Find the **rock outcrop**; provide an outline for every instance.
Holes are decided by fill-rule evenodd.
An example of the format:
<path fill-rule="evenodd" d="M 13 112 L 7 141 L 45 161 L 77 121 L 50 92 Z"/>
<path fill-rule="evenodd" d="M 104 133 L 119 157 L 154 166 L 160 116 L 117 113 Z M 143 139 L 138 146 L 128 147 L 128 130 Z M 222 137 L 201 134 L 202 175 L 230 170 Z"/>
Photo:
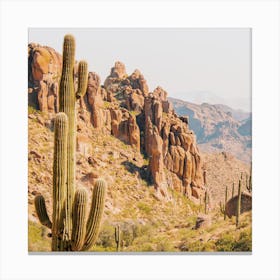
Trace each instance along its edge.
<path fill-rule="evenodd" d="M 61 76 L 62 59 L 61 55 L 53 49 L 49 47 L 43 47 L 38 44 L 32 43 L 28 45 L 28 80 L 29 104 L 33 104 L 39 107 L 42 112 L 49 112 L 53 113 L 58 111 L 58 85 L 60 74 Z"/>
<path fill-rule="evenodd" d="M 179 117 L 175 114 L 172 106 L 167 99 L 167 92 L 159 86 L 151 93 L 143 75 L 139 70 L 135 70 L 131 75 L 127 75 L 125 65 L 120 62 L 116 62 L 109 75 L 105 80 L 104 85 L 101 85 L 99 75 L 89 71 L 87 93 L 77 104 L 78 122 L 78 148 L 86 157 L 90 156 L 91 149 L 86 139 L 81 136 L 82 132 L 88 125 L 92 125 L 102 133 L 110 133 L 125 143 L 133 146 L 136 151 L 144 153 L 149 160 L 149 170 L 153 184 L 159 195 L 168 198 L 168 187 L 178 190 L 191 198 L 199 200 L 204 188 L 203 183 L 201 166 L 202 162 L 194 133 L 190 130 L 187 117 Z M 29 44 L 29 92 L 32 92 L 34 101 L 29 103 L 44 112 L 54 113 L 58 111 L 58 84 L 61 71 L 61 56 L 52 49 L 34 44 Z"/>

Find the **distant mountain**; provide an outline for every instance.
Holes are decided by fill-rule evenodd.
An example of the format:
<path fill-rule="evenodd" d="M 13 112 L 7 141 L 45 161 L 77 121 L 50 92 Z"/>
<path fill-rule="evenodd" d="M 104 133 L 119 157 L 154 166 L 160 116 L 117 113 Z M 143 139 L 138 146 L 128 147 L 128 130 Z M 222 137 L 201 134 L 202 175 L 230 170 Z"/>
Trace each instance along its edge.
<path fill-rule="evenodd" d="M 251 113 L 243 111 L 244 110 L 238 109 L 234 109 L 226 105 L 222 104 L 215 104 L 215 107 L 225 112 L 230 112 L 233 118 L 238 121 L 242 121 L 251 117 Z"/>
<path fill-rule="evenodd" d="M 251 162 L 251 126 L 252 122 L 251 118 L 251 114 L 240 110 L 235 110 L 223 104 L 213 105 L 206 103 L 199 105 L 173 98 L 169 98 L 169 100 L 173 105 L 176 113 L 181 116 L 186 115 L 189 117 L 189 124 L 191 129 L 195 132 L 200 149 L 205 152 L 218 152 L 225 151 L 230 153 L 240 160 L 247 162 Z"/>

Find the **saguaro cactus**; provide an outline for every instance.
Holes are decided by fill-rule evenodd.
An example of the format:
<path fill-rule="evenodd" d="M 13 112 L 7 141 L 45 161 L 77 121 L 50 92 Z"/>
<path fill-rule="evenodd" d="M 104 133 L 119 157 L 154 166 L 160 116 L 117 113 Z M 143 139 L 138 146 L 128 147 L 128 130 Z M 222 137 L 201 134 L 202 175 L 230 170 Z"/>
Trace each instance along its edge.
<path fill-rule="evenodd" d="M 120 226 L 118 224 L 115 228 L 115 237 L 116 247 L 116 251 L 119 252 L 120 250 L 121 234 L 120 230 Z"/>
<path fill-rule="evenodd" d="M 234 196 L 234 192 L 235 186 L 233 181 L 232 188 L 232 199 Z"/>
<path fill-rule="evenodd" d="M 88 250 L 96 240 L 98 233 L 104 209 L 106 190 L 106 185 L 105 181 L 101 179 L 97 180 L 94 186 L 91 209 L 86 223 L 86 216 L 87 192 L 81 188 L 75 192 L 75 164 L 76 134 L 76 109 L 75 111 L 76 100 L 82 97 L 86 93 L 88 75 L 87 64 L 84 60 L 80 62 L 78 68 L 78 86 L 77 93 L 75 93 L 74 76 L 75 52 L 75 38 L 71 35 L 64 36 L 63 51 L 63 60 L 62 73 L 59 90 L 59 112 L 55 119 L 55 129 L 53 173 L 53 208 L 52 223 L 47 213 L 44 197 L 40 195 L 35 198 L 35 207 L 41 223 L 52 229 L 52 251 L 71 251 Z"/>
<path fill-rule="evenodd" d="M 63 59 L 62 72 L 59 89 L 59 111 L 65 113 L 68 118 L 68 126 L 69 126 L 67 138 L 67 151 L 66 196 L 65 208 L 69 209 L 66 221 L 69 236 L 71 236 L 71 227 L 72 207 L 74 199 L 75 187 L 75 166 L 76 158 L 75 160 L 76 138 L 76 112 L 75 107 L 77 99 L 82 97 L 86 93 L 88 74 L 86 61 L 80 61 L 78 69 L 78 91 L 75 95 L 74 76 L 75 54 L 75 38 L 71 35 L 65 35 L 63 46 Z"/>
<path fill-rule="evenodd" d="M 96 240 L 99 230 L 104 209 L 105 196 L 106 192 L 106 184 L 104 180 L 98 179 L 95 183 L 93 193 L 91 209 L 86 223 L 86 216 L 87 192 L 83 189 L 76 190 L 75 199 L 71 211 L 72 215 L 69 214 L 70 210 L 67 206 L 67 202 L 69 198 L 67 198 L 66 177 L 66 163 L 67 143 L 68 121 L 65 113 L 58 113 L 55 119 L 55 127 L 54 132 L 55 136 L 54 147 L 53 176 L 53 205 L 52 222 L 51 222 L 47 213 L 44 197 L 41 195 L 35 197 L 35 206 L 40 222 L 52 230 L 52 251 L 75 251 L 86 250 L 90 248 Z M 70 224 L 68 218 L 70 217 Z"/>
<path fill-rule="evenodd" d="M 226 185 L 225 192 L 225 198 L 224 203 L 223 205 L 220 201 L 220 210 L 221 212 L 224 216 L 224 220 L 226 220 L 226 209 L 225 211 L 226 207 L 227 200 L 228 194 L 228 189 Z"/>
<path fill-rule="evenodd" d="M 209 200 L 209 197 L 207 189 L 205 192 L 204 201 L 204 213 L 207 214 L 207 208 Z"/>
<path fill-rule="evenodd" d="M 252 178 L 250 173 L 249 177 L 246 173 L 246 187 L 250 194 L 252 191 Z"/>
<path fill-rule="evenodd" d="M 236 227 L 238 227 L 239 223 L 239 219 L 241 211 L 241 180 L 239 180 L 238 193 L 237 205 L 236 210 Z"/>

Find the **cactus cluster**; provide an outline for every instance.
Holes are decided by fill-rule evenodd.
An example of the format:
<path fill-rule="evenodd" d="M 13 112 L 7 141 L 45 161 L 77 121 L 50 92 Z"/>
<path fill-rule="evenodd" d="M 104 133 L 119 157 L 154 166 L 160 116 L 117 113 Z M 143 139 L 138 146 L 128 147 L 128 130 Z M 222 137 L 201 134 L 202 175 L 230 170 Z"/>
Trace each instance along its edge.
<path fill-rule="evenodd" d="M 79 189 L 75 192 L 75 169 L 76 129 L 76 109 L 75 111 L 76 100 L 82 97 L 86 93 L 88 75 L 87 64 L 84 60 L 80 62 L 78 68 L 78 90 L 75 94 L 74 77 L 75 51 L 75 38 L 71 35 L 64 36 L 63 53 L 63 64 L 59 90 L 59 113 L 56 115 L 54 125 L 54 145 L 53 168 L 53 204 L 52 223 L 47 212 L 44 196 L 40 195 L 35 197 L 35 208 L 40 221 L 44 225 L 51 229 L 52 243 L 52 251 L 82 251 L 87 250 L 93 245 L 97 238 L 103 212 L 106 192 L 106 182 L 101 179 L 96 181 L 93 189 L 92 202 L 90 212 L 86 220 L 86 209 L 88 197 L 87 193 L 85 189 Z"/>

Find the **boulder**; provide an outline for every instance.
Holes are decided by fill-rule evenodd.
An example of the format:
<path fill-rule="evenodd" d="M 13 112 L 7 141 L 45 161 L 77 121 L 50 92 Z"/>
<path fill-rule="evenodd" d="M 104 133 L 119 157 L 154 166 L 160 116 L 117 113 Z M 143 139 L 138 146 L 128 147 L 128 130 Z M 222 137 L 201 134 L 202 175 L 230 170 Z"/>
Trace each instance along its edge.
<path fill-rule="evenodd" d="M 252 195 L 248 193 L 244 192 L 242 192 L 241 197 L 241 207 L 240 212 L 241 214 L 252 210 Z M 227 202 L 225 207 L 226 215 L 230 218 L 235 215 L 236 217 L 238 196 L 236 195 Z"/>

